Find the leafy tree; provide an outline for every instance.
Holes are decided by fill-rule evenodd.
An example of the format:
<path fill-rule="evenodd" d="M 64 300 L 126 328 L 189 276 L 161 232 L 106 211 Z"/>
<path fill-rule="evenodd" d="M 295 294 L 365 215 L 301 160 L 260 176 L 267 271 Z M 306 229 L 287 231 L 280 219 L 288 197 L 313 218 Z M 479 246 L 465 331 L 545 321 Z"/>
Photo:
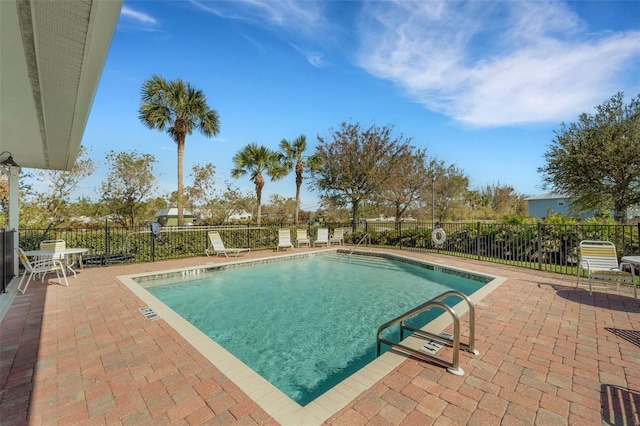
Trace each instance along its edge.
<path fill-rule="evenodd" d="M 526 196 L 523 194 L 518 194 L 511 186 L 498 183 L 488 184 L 483 187 L 469 192 L 467 198 L 469 203 L 473 203 L 483 213 L 485 218 L 498 219 L 513 215 L 526 216 L 527 214 Z"/>
<path fill-rule="evenodd" d="M 34 205 L 34 203 L 24 203 L 29 195 L 33 195 L 33 187 L 28 183 L 28 179 L 34 177 L 29 173 L 20 172 L 18 181 L 19 193 L 19 197 L 18 198 L 20 215 L 19 216 L 19 227 L 25 227 L 33 225 L 35 223 L 29 220 L 31 211 L 31 208 L 25 208 L 25 204 L 26 204 L 30 207 Z M 5 173 L 0 173 L 0 228 L 5 228 L 8 226 L 9 214 L 9 184 L 8 177 Z M 42 216 L 38 215 L 38 225 Z"/>
<path fill-rule="evenodd" d="M 254 197 L 250 195 L 242 194 L 239 188 L 232 186 L 229 182 L 225 182 L 225 187 L 220 194 L 216 189 L 215 182 L 215 168 L 212 164 L 208 163 L 203 166 L 196 163 L 192 167 L 192 172 L 189 174 L 193 181 L 192 185 L 185 188 L 186 201 L 186 205 L 193 210 L 200 212 L 203 223 L 217 225 L 225 223 L 234 212 L 244 211 L 251 211 L 253 203 Z"/>
<path fill-rule="evenodd" d="M 136 218 L 139 213 L 144 211 L 145 206 L 144 202 L 148 200 L 149 196 L 155 192 L 157 187 L 155 175 L 153 171 L 153 165 L 156 161 L 154 156 L 150 154 L 141 154 L 134 150 L 128 153 L 124 152 L 117 153 L 110 151 L 105 158 L 110 165 L 110 170 L 105 181 L 101 183 L 102 201 L 106 206 L 109 213 L 113 216 L 113 220 L 125 227 L 133 227 L 136 223 Z"/>
<path fill-rule="evenodd" d="M 296 194 L 295 198 L 296 202 L 294 222 L 297 225 L 299 221 L 300 194 L 300 190 L 303 180 L 303 174 L 306 165 L 312 169 L 316 169 L 320 166 L 321 158 L 316 155 L 311 155 L 305 159 L 304 154 L 307 147 L 306 139 L 306 135 L 301 135 L 291 142 L 284 139 L 280 142 L 281 158 L 284 169 L 284 173 L 289 173 L 292 168 L 295 168 L 296 182 Z"/>
<path fill-rule="evenodd" d="M 82 180 L 92 175 L 96 169 L 96 164 L 92 159 L 87 157 L 87 150 L 82 145 L 79 151 L 79 155 L 70 171 L 50 170 L 40 170 L 37 174 L 37 178 L 47 190 L 41 191 L 34 195 L 32 202 L 33 203 L 29 209 L 33 215 L 31 219 L 36 221 L 38 225 L 44 228 L 43 234 L 47 234 L 50 229 L 63 223 L 69 220 L 72 213 L 70 209 L 70 198 L 73 193 L 80 188 Z"/>
<path fill-rule="evenodd" d="M 190 176 L 192 179 L 192 185 L 185 188 L 185 205 L 193 211 L 200 209 L 206 209 L 215 197 L 215 167 L 210 162 L 202 166 L 197 163 L 192 165 L 192 169 Z"/>
<path fill-rule="evenodd" d="M 225 189 L 221 194 L 213 199 L 210 205 L 210 217 L 205 218 L 205 223 L 209 224 L 218 225 L 227 222 L 232 214 L 244 211 L 254 214 L 255 203 L 255 196 L 249 193 L 242 193 L 240 189 L 231 185 L 229 182 L 225 182 Z"/>
<path fill-rule="evenodd" d="M 325 196 L 321 196 L 320 201 L 320 208 L 316 211 L 315 218 L 319 223 L 328 222 L 345 222 L 349 220 L 349 211 L 341 205 L 338 205 L 334 199 Z"/>
<path fill-rule="evenodd" d="M 255 143 L 251 143 L 235 154 L 233 158 L 234 167 L 231 171 L 232 177 L 238 178 L 249 173 L 255 186 L 257 206 L 257 225 L 260 226 L 261 221 L 262 195 L 262 191 L 265 184 L 263 173 L 267 174 L 272 180 L 276 180 L 282 177 L 285 173 L 280 164 L 280 156 L 278 152 L 269 149 L 263 146 L 259 146 Z"/>
<path fill-rule="evenodd" d="M 94 202 L 90 197 L 86 196 L 81 196 L 76 199 L 70 206 L 70 210 L 73 216 L 84 216 L 92 218 L 97 218 L 103 216 L 107 214 L 102 203 L 98 202 Z"/>
<path fill-rule="evenodd" d="M 402 154 L 398 166 L 393 172 L 393 176 L 388 180 L 386 185 L 380 195 L 381 202 L 391 208 L 395 219 L 396 227 L 398 227 L 403 216 L 407 210 L 416 205 L 431 187 L 430 173 L 427 167 L 426 150 L 411 150 Z"/>
<path fill-rule="evenodd" d="M 489 212 L 491 211 L 490 206 L 490 200 L 483 188 L 478 188 L 469 191 L 466 196 L 468 208 L 471 210 L 470 217 L 471 220 L 482 219 L 487 219 L 493 216 Z"/>
<path fill-rule="evenodd" d="M 136 220 L 138 225 L 149 224 L 156 220 L 158 211 L 166 209 L 170 207 L 170 205 L 167 201 L 165 197 L 157 196 L 152 198 L 147 198 L 141 202 L 140 207 L 136 212 Z"/>
<path fill-rule="evenodd" d="M 19 175 L 18 185 L 19 189 L 18 205 L 19 211 L 19 227 L 23 228 L 43 225 L 42 219 L 46 216 L 40 214 L 40 208 L 31 208 L 35 206 L 34 198 L 35 192 L 31 182 L 34 178 L 32 173 L 21 171 Z M 3 201 L 2 207 L 3 211 L 2 220 L 4 220 L 3 226 L 8 225 L 9 201 L 8 186 L 6 197 Z M 5 184 L 9 184 L 8 179 Z"/>
<path fill-rule="evenodd" d="M 524 217 L 528 216 L 528 204 L 527 200 L 528 196 L 525 194 L 520 193 L 515 196 L 517 198 L 514 200 L 515 204 L 515 208 L 514 206 L 515 211 L 514 214 Z"/>
<path fill-rule="evenodd" d="M 321 195 L 331 200 L 337 206 L 349 205 L 351 209 L 351 217 L 354 230 L 359 220 L 360 208 L 362 203 L 373 199 L 375 194 L 383 190 L 388 181 L 396 175 L 396 171 L 411 148 L 403 136 L 392 137 L 393 126 L 378 127 L 373 125 L 365 129 L 359 123 L 353 124 L 343 122 L 339 130 L 334 130 L 330 140 L 318 135 L 319 144 L 316 148 L 316 153 L 321 159 L 323 167 L 313 172 L 312 178 Z"/>
<path fill-rule="evenodd" d="M 296 212 L 296 201 L 291 198 L 286 198 L 280 195 L 276 194 L 270 194 L 268 206 L 267 204 L 266 209 L 270 214 L 270 216 L 280 224 L 285 223 L 291 223 L 291 219 L 295 210 Z"/>
<path fill-rule="evenodd" d="M 0 217 L 0 227 L 6 227 L 8 220 L 6 216 L 8 213 L 9 193 L 9 189 L 8 178 L 4 173 L 0 173 L 0 209 L 4 213 Z"/>
<path fill-rule="evenodd" d="M 545 154 L 546 165 L 537 170 L 543 174 L 543 181 L 545 189 L 551 187 L 557 192 L 566 194 L 572 197 L 572 204 L 582 211 L 597 210 L 602 207 L 613 207 L 615 220 L 619 223 L 626 223 L 626 211 L 629 206 L 640 203 L 640 94 L 625 105 L 622 93 L 618 93 L 601 105 L 595 106 L 596 114 L 581 113 L 577 122 L 567 125 L 562 123 L 560 130 L 555 132 L 555 137 L 551 146 Z"/>
<path fill-rule="evenodd" d="M 140 121 L 149 128 L 166 131 L 177 144 L 177 193 L 178 225 L 184 225 L 183 208 L 183 164 L 184 148 L 186 135 L 192 133 L 195 128 L 206 137 L 211 137 L 219 134 L 219 117 L 217 112 L 209 108 L 204 93 L 179 79 L 168 81 L 158 75 L 154 75 L 144 82 L 142 88 L 142 101 L 139 112 Z"/>
<path fill-rule="evenodd" d="M 439 222 L 449 219 L 458 219 L 462 216 L 460 212 L 466 210 L 465 203 L 468 190 L 469 179 L 462 170 L 453 165 L 446 166 L 443 160 L 431 159 L 429 167 L 432 177 L 433 188 L 429 184 L 427 187 L 431 194 L 427 195 L 423 195 L 423 199 L 430 199 L 434 193 L 434 204 L 432 208 L 435 213 L 435 220 Z M 435 181 L 433 183 L 433 177 L 435 177 Z"/>

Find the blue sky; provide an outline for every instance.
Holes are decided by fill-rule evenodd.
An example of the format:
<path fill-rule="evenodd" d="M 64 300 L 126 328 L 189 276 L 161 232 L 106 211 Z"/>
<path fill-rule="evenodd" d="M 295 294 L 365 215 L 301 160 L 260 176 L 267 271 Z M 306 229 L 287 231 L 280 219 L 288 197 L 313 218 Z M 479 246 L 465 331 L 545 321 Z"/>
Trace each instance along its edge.
<path fill-rule="evenodd" d="M 154 73 L 169 79 L 181 78 L 204 92 L 210 106 L 220 114 L 221 132 L 211 140 L 196 133 L 187 136 L 185 152 L 185 180 L 193 163 L 215 165 L 220 186 L 227 179 L 244 190 L 254 191 L 248 177 L 231 179 L 232 155 L 253 141 L 276 150 L 282 138 L 290 140 L 304 133 L 312 154 L 318 135 L 327 136 L 344 121 L 394 126 L 396 134 L 411 138 L 414 146 L 427 148 L 428 155 L 460 168 L 470 179 L 471 189 L 491 184 L 511 185 L 518 193 L 530 195 L 543 193 L 538 167 L 544 164 L 543 156 L 562 122 L 570 123 L 621 90 L 627 99 L 640 93 L 640 1 L 418 1 L 268 1 L 246 0 L 220 1 L 125 1 L 83 139 L 91 157 L 100 162 L 106 152 L 135 150 L 156 155 L 161 194 L 176 189 L 176 146 L 166 133 L 146 128 L 137 120 L 142 82 Z M 278 182 L 266 181 L 264 201 L 273 192 L 289 198 L 295 196 L 295 177 L 291 175 Z M 84 191 L 93 195 L 107 171 L 104 165 L 85 185 Z M 314 211 L 318 208 L 317 194 L 303 190 L 301 208 Z"/>

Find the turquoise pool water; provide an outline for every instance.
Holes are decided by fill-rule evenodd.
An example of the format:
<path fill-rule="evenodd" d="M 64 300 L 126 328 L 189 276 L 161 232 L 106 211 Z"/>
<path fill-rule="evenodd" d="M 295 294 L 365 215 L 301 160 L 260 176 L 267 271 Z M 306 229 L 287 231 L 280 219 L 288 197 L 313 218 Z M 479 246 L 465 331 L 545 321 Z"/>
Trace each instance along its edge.
<path fill-rule="evenodd" d="M 147 290 L 295 401 L 304 406 L 375 358 L 377 328 L 383 323 L 452 288 L 469 295 L 490 280 L 463 273 L 449 273 L 441 267 L 428 267 L 378 257 L 335 254 L 274 262 L 252 266 L 216 270 L 195 275 L 193 279 L 175 278 L 143 283 Z M 416 319 L 413 325 L 421 326 L 443 311 L 433 310 Z"/>

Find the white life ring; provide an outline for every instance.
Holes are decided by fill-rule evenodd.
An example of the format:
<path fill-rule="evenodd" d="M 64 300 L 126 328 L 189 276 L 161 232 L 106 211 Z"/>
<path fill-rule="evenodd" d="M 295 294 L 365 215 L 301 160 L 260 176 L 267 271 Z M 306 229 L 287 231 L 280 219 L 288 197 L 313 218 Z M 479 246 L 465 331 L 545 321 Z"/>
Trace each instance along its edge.
<path fill-rule="evenodd" d="M 444 230 L 442 228 L 438 227 L 433 230 L 432 235 L 432 241 L 437 245 L 443 245 L 446 240 L 446 234 Z"/>

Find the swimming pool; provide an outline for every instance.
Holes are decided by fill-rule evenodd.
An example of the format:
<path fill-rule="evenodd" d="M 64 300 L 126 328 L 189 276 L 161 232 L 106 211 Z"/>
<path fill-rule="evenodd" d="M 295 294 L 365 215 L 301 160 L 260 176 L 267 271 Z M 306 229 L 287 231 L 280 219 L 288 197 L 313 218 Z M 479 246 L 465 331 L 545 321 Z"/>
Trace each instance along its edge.
<path fill-rule="evenodd" d="M 288 256 L 286 261 L 268 262 L 257 265 L 253 262 L 192 271 L 161 278 L 157 275 L 138 280 L 148 291 L 303 407 L 375 358 L 376 331 L 380 324 L 450 289 L 470 295 L 493 278 L 404 259 L 390 259 L 386 257 L 337 255 L 335 251 L 321 255 Z M 417 319 L 413 326 L 421 326 L 440 312 L 430 312 Z"/>

